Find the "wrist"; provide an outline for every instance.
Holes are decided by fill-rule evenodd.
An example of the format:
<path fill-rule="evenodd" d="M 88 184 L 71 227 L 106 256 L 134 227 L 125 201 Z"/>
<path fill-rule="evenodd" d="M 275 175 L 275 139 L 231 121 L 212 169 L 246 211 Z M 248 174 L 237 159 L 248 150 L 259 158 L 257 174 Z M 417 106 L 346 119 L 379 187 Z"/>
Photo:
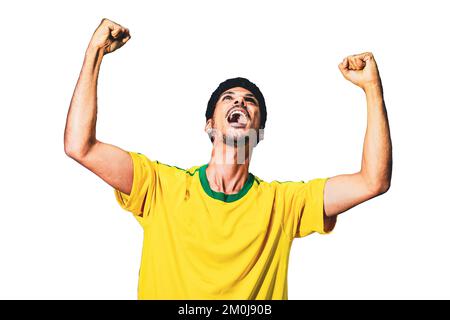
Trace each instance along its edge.
<path fill-rule="evenodd" d="M 366 94 L 366 95 L 373 94 L 381 94 L 382 96 L 383 92 L 382 85 L 380 80 L 376 80 L 378 81 L 372 81 L 365 84 L 362 88 Z"/>
<path fill-rule="evenodd" d="M 104 49 L 100 47 L 90 44 L 89 44 L 86 50 L 85 54 L 87 58 L 101 59 L 99 60 L 101 60 L 104 55 Z"/>

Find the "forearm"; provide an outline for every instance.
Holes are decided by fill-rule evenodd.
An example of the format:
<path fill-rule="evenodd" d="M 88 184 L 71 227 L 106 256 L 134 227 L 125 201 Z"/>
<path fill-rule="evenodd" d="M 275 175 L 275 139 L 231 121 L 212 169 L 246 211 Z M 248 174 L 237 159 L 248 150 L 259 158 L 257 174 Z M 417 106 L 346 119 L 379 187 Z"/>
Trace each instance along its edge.
<path fill-rule="evenodd" d="M 364 142 L 361 169 L 361 174 L 369 189 L 376 194 L 382 193 L 387 191 L 390 185 L 392 166 L 392 149 L 389 125 L 387 113 L 384 102 L 383 96 L 383 92 L 381 83 L 368 85 L 365 89 L 367 104 L 367 127 Z"/>
<path fill-rule="evenodd" d="M 88 152 L 90 147 L 96 142 L 97 95 L 97 84 L 100 67 L 104 54 L 102 50 L 88 47 L 78 81 L 77 82 L 68 112 L 64 137 L 64 143 L 66 154 L 73 157 L 82 157 Z"/>

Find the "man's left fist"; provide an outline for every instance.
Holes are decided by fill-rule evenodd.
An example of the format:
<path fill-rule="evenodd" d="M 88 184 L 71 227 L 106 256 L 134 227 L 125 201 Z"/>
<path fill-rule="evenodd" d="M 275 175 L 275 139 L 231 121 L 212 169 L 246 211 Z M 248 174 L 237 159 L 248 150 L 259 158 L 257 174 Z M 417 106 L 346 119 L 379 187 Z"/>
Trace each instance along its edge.
<path fill-rule="evenodd" d="M 358 54 L 346 57 L 339 65 L 339 69 L 345 78 L 361 88 L 365 91 L 369 86 L 374 85 L 381 85 L 380 77 L 378 71 L 377 65 L 372 53 L 366 52 L 367 53 Z"/>

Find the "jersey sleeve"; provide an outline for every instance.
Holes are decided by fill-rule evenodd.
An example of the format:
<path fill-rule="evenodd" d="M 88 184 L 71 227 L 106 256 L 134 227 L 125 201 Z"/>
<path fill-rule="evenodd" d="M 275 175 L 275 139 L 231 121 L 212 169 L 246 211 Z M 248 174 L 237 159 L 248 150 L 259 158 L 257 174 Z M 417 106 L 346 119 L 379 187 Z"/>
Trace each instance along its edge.
<path fill-rule="evenodd" d="M 114 191 L 117 201 L 122 208 L 133 213 L 140 223 L 147 218 L 150 210 L 150 203 L 154 197 L 155 193 L 155 189 L 158 173 L 158 162 L 149 160 L 146 156 L 139 153 L 129 152 L 132 158 L 133 164 L 133 181 L 131 193 L 128 195 L 116 189 Z"/>
<path fill-rule="evenodd" d="M 288 182 L 280 183 L 277 189 L 278 198 L 281 198 L 283 213 L 283 227 L 285 231 L 291 239 L 296 238 L 303 237 L 316 232 L 323 234 L 331 232 L 334 227 L 335 221 L 335 217 L 331 220 L 324 215 L 324 189 L 327 178 L 310 180 L 306 183 L 302 181 L 298 182 Z"/>

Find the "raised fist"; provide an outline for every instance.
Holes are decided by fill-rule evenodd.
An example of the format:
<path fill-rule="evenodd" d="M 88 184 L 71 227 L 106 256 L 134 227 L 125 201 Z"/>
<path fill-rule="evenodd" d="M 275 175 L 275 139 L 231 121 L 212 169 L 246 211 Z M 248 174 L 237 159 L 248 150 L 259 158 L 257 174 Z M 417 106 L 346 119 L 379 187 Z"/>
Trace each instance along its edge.
<path fill-rule="evenodd" d="M 124 45 L 131 37 L 128 29 L 110 20 L 104 18 L 99 25 L 95 31 L 89 43 L 89 47 L 102 50 L 104 54 L 110 53 L 118 49 Z"/>
<path fill-rule="evenodd" d="M 358 54 L 346 57 L 339 65 L 339 69 L 345 78 L 350 81 L 364 90 L 366 90 L 368 85 L 378 85 L 381 83 L 380 78 L 378 71 L 377 65 L 372 53 L 366 52 L 367 53 Z"/>

